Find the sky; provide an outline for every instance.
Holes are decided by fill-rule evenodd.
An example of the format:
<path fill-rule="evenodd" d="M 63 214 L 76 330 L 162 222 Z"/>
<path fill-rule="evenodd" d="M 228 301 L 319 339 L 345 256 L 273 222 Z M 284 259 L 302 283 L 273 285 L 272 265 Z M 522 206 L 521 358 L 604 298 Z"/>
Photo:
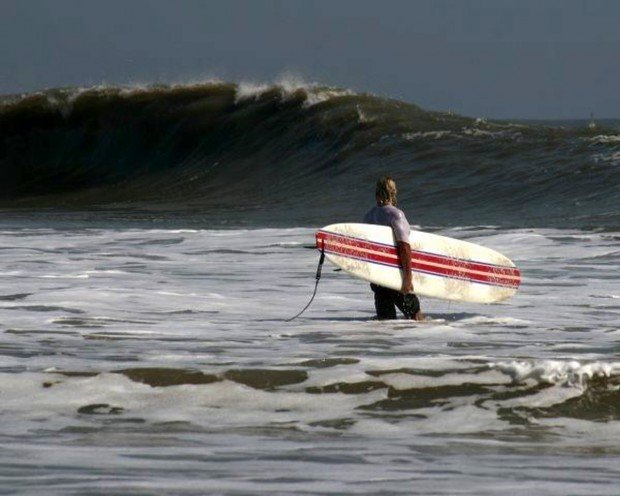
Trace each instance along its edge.
<path fill-rule="evenodd" d="M 620 118 L 620 0 L 169 0 L 0 0 L 0 94 L 23 93 L 47 88 L 73 86 L 194 82 L 216 78 L 233 82 L 274 82 L 289 74 L 307 81 L 408 101 L 429 110 L 449 110 L 472 117 L 503 118 L 590 118 Z"/>

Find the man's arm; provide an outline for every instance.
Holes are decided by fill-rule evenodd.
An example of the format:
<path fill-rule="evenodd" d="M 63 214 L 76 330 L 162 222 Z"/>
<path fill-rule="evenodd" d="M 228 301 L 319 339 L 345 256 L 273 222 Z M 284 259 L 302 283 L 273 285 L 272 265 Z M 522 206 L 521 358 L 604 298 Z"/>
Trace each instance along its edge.
<path fill-rule="evenodd" d="M 411 267 L 411 250 L 409 242 L 400 241 L 395 242 L 400 265 L 403 273 L 403 283 L 400 292 L 404 294 L 413 292 L 413 287 Z"/>

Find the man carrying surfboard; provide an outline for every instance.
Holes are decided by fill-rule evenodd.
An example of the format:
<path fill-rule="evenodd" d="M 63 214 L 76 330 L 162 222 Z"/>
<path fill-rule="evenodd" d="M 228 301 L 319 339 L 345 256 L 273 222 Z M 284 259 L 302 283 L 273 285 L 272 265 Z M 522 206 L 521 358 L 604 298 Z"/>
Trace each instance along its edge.
<path fill-rule="evenodd" d="M 417 297 L 413 292 L 413 287 L 411 267 L 411 248 L 409 243 L 410 225 L 404 213 L 396 207 L 397 201 L 397 190 L 395 182 L 390 176 L 384 176 L 377 181 L 375 195 L 377 204 L 364 217 L 364 223 L 388 226 L 392 228 L 396 242 L 396 247 L 403 276 L 402 288 L 398 291 L 371 283 L 378 320 L 396 319 L 396 306 L 403 313 L 406 318 L 414 320 L 423 320 L 423 315 L 420 309 L 420 303 Z"/>

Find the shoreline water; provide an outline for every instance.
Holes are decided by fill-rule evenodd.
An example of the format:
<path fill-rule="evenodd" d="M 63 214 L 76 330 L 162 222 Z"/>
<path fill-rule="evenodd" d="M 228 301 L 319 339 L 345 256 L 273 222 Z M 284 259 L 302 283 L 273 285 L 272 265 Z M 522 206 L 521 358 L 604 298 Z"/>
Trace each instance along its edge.
<path fill-rule="evenodd" d="M 620 414 L 618 344 L 618 257 L 620 233 L 598 233 L 564 229 L 444 228 L 442 234 L 478 242 L 509 254 L 525 274 L 521 292 L 502 305 L 459 304 L 423 299 L 430 322 L 373 321 L 372 297 L 366 284 L 326 268 L 315 303 L 302 318 L 289 324 L 284 321 L 305 304 L 312 288 L 317 252 L 303 248 L 312 241 L 313 229 L 176 229 L 94 228 L 86 222 L 79 228 L 3 228 L 1 258 L 6 287 L 0 296 L 2 412 L 0 474 L 3 490 L 25 494 L 140 494 L 163 491 L 179 494 L 377 494 L 497 494 L 498 490 L 520 495 L 543 489 L 546 494 L 614 494 L 618 480 Z"/>

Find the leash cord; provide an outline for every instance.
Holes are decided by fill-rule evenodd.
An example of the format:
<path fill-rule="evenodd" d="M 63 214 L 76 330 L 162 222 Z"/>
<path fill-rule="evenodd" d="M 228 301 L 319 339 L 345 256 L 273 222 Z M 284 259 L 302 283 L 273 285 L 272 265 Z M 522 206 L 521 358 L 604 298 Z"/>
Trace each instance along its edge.
<path fill-rule="evenodd" d="M 322 267 L 324 262 L 325 256 L 325 251 L 324 242 L 322 243 L 320 259 L 318 265 L 315 277 L 316 280 L 314 290 L 311 298 L 307 305 L 295 316 L 289 319 L 285 320 L 285 322 L 290 322 L 294 320 L 304 313 L 309 307 L 313 301 L 317 293 L 318 285 L 321 277 Z"/>

